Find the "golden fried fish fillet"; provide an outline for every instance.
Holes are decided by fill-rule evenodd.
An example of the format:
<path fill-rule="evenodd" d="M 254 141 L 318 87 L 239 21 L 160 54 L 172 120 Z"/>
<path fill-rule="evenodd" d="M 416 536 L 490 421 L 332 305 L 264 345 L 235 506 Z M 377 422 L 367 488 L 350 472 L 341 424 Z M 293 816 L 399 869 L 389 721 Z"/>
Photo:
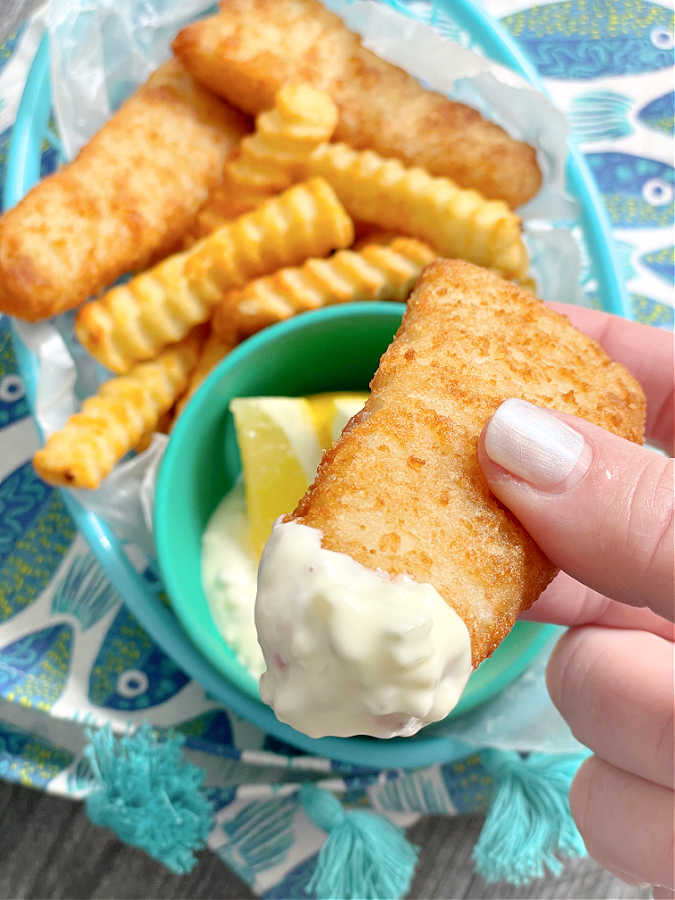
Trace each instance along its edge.
<path fill-rule="evenodd" d="M 0 219 L 0 310 L 28 320 L 40 320 L 77 305 L 127 271 L 142 268 L 152 259 L 173 249 L 221 176 L 226 156 L 250 129 L 248 120 L 194 81 L 179 62 L 173 59 L 158 69 L 77 155 L 75 160 L 34 187 L 20 203 Z"/>
<path fill-rule="evenodd" d="M 511 138 L 502 128 L 484 119 L 476 110 L 424 88 L 410 75 L 363 48 L 359 38 L 317 0 L 223 0 L 219 14 L 187 26 L 175 38 L 172 49 L 197 79 L 244 111 L 254 114 L 273 106 L 275 91 L 286 81 L 306 81 L 331 94 L 340 111 L 334 139 L 360 149 L 373 149 L 383 156 L 401 158 L 406 164 L 424 167 L 432 174 L 451 177 L 461 187 L 476 189 L 489 199 L 504 199 L 513 209 L 535 196 L 542 182 L 534 148 Z"/>
<path fill-rule="evenodd" d="M 363 411 L 350 421 L 338 442 L 324 457 L 314 482 L 290 518 L 322 532 L 322 547 L 347 554 L 364 566 L 432 585 L 465 622 L 470 633 L 474 668 L 491 653 L 510 630 L 520 612 L 530 607 L 557 571 L 515 519 L 490 493 L 478 463 L 476 449 L 481 430 L 502 401 L 512 396 L 583 417 L 630 440 L 642 442 L 646 400 L 639 385 L 623 366 L 611 361 L 597 343 L 574 328 L 566 318 L 550 310 L 528 292 L 476 266 L 462 261 L 438 260 L 426 267 L 412 295 L 400 329 L 383 357 L 371 385 L 371 395 Z"/>

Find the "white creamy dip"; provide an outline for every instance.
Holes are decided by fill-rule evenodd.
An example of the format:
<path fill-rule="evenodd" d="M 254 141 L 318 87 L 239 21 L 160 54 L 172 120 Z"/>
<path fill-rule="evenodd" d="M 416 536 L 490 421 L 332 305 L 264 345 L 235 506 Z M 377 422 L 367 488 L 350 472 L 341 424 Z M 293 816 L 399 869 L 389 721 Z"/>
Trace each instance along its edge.
<path fill-rule="evenodd" d="M 212 616 L 220 632 L 242 663 L 257 677 L 264 671 L 265 664 L 257 638 L 254 619 L 254 608 L 256 589 L 257 562 L 251 546 L 243 482 L 238 482 L 219 504 L 209 521 L 202 539 L 202 584 Z"/>
<path fill-rule="evenodd" d="M 257 638 L 254 617 L 256 590 L 257 563 L 250 539 L 250 529 L 247 514 L 244 482 L 238 482 L 220 503 L 210 518 L 202 538 L 201 568 L 203 589 L 213 618 L 218 630 L 244 666 L 257 678 L 266 668 Z M 321 453 L 317 439 L 307 439 L 306 429 L 292 423 L 293 416 L 300 415 L 293 400 L 282 407 L 277 402 L 285 398 L 276 398 L 277 404 L 267 409 L 270 416 L 282 415 L 287 435 L 292 439 L 293 451 L 306 473 L 308 482 L 312 482 Z M 331 439 L 336 440 L 351 417 L 363 407 L 364 398 L 346 395 L 336 396 L 331 425 Z"/>
<path fill-rule="evenodd" d="M 273 707 L 278 718 L 312 737 L 366 735 L 384 738 L 413 735 L 426 724 L 443 719 L 456 705 L 472 670 L 470 638 L 464 621 L 446 604 L 433 586 L 366 568 L 345 554 L 323 549 L 319 531 L 294 522 L 277 522 L 264 550 L 259 568 L 255 620 L 267 667 L 260 681 L 261 698 Z"/>

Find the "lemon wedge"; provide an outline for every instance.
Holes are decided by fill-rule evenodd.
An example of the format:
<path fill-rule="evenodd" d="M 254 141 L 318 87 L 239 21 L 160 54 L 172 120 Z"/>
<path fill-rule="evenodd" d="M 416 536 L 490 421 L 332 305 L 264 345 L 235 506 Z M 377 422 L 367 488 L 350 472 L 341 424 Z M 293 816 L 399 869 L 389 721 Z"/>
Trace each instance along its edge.
<path fill-rule="evenodd" d="M 233 415 L 242 464 L 248 516 L 254 553 L 259 556 L 275 521 L 279 516 L 292 511 L 314 477 L 322 452 L 334 442 L 351 416 L 360 410 L 368 397 L 367 393 L 341 393 L 318 394 L 307 398 L 277 397 L 260 397 L 238 398 L 231 401 L 230 408 Z"/>

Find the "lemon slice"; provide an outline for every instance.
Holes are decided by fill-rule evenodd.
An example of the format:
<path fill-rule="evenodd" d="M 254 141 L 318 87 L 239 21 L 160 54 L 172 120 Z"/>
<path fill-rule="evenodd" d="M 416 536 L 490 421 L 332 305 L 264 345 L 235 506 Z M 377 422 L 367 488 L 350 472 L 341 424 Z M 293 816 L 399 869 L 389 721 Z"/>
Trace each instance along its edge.
<path fill-rule="evenodd" d="M 234 420 L 242 464 L 249 521 L 254 552 L 259 555 L 277 517 L 292 509 L 313 478 L 321 456 L 321 451 L 314 419 L 308 402 L 305 398 L 258 397 L 234 399 L 230 405 Z"/>
<path fill-rule="evenodd" d="M 318 439 L 323 450 L 331 446 L 340 435 L 344 427 L 352 416 L 362 409 L 368 397 L 368 393 L 360 392 L 334 392 L 314 395 L 307 397 L 316 424 Z"/>
<path fill-rule="evenodd" d="M 254 552 L 258 557 L 278 516 L 292 511 L 314 477 L 322 452 L 334 442 L 351 416 L 360 410 L 369 396 L 365 393 L 341 392 L 315 395 L 308 398 L 274 397 L 237 398 L 230 402 L 242 463 L 248 516 Z"/>

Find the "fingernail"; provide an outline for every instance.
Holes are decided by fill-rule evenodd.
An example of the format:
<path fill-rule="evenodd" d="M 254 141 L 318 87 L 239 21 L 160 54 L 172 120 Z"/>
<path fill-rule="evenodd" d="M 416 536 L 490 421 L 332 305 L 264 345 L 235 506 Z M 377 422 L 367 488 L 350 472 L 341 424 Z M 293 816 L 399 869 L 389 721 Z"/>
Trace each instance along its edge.
<path fill-rule="evenodd" d="M 541 489 L 546 489 L 559 485 L 569 477 L 586 454 L 590 458 L 590 452 L 582 435 L 547 411 L 520 399 L 509 399 L 501 404 L 487 426 L 485 437 L 485 449 L 490 459 L 514 475 Z"/>

